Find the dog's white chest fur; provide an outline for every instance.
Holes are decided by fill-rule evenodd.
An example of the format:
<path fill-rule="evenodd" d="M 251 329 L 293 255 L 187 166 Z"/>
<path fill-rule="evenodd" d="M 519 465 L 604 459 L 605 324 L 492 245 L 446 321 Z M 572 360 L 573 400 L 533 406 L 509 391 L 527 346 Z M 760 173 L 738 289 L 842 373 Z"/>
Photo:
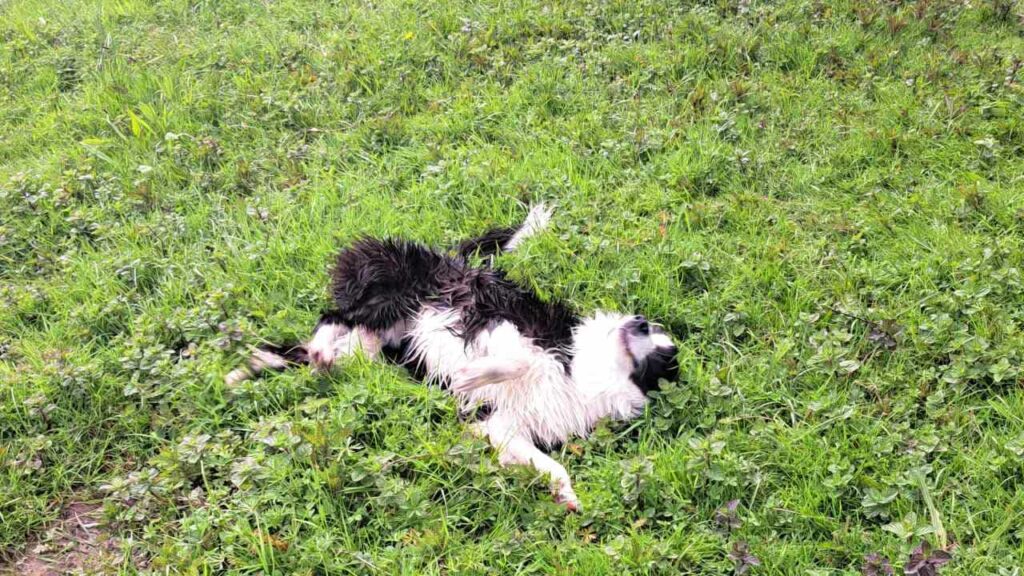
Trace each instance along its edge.
<path fill-rule="evenodd" d="M 641 412 L 645 402 L 644 392 L 629 383 L 629 373 L 621 373 L 623 362 L 616 356 L 624 353 L 621 347 L 609 345 L 608 333 L 617 329 L 621 321 L 619 317 L 603 314 L 587 319 L 576 329 L 576 347 L 569 372 L 555 355 L 535 345 L 510 322 L 500 322 L 468 343 L 458 335 L 459 317 L 455 311 L 426 307 L 414 319 L 407 334 L 410 339 L 410 357 L 422 363 L 432 381 L 449 381 L 449 390 L 467 409 L 480 405 L 490 405 L 493 415 L 508 423 L 512 430 L 547 445 L 554 445 L 573 436 L 585 436 L 598 420 L 604 418 L 627 419 Z"/>

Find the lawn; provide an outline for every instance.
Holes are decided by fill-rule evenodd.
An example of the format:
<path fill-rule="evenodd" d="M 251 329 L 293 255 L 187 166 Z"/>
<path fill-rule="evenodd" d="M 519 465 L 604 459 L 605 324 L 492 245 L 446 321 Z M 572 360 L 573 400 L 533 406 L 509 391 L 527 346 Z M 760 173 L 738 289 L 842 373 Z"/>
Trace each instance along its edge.
<path fill-rule="evenodd" d="M 24 552 L 67 563 L 59 529 L 71 510 L 90 507 L 88 533 L 111 539 L 103 563 L 110 571 L 197 574 L 620 574 L 884 575 L 888 561 L 896 574 L 1019 575 L 1024 553 L 1024 9 L 1012 0 L 607 2 L 195 0 L 0 0 L 0 563 L 14 571 Z M 228 388 L 222 379 L 252 344 L 305 336 L 327 301 L 327 265 L 334 250 L 361 234 L 397 234 L 446 247 L 489 226 L 516 224 L 538 200 L 558 206 L 551 229 L 497 262 L 517 280 L 586 311 L 602 308 L 641 312 L 664 323 L 680 344 L 681 381 L 662 385 L 643 417 L 627 425 L 610 423 L 555 453 L 573 476 L 584 510 L 569 515 L 547 494 L 545 480 L 526 470 L 499 468 L 494 453 L 462 431 L 454 401 L 394 368 L 355 358 L 331 376 L 297 370 Z"/>

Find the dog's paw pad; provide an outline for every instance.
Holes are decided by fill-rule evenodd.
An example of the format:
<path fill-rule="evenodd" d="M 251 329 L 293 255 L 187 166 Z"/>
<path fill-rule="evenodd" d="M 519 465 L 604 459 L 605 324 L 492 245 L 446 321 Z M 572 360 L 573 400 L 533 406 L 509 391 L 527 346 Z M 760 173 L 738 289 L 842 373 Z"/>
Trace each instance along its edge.
<path fill-rule="evenodd" d="M 555 502 L 563 505 L 568 512 L 579 513 L 582 509 L 580 502 L 574 493 L 570 491 L 567 493 L 563 491 L 555 495 Z"/>

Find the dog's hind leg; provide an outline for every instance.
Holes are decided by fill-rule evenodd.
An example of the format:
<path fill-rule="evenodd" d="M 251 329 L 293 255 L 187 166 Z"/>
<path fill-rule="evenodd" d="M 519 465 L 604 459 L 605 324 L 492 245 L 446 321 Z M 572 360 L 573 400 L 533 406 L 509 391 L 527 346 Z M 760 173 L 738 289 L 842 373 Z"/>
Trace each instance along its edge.
<path fill-rule="evenodd" d="M 483 386 L 509 381 L 523 376 L 528 372 L 530 365 L 526 360 L 488 356 L 477 359 L 458 369 L 452 377 L 448 390 L 453 393 L 465 393 Z"/>
<path fill-rule="evenodd" d="M 312 336 L 306 346 L 311 363 L 319 369 L 329 369 L 338 357 L 352 352 L 355 345 L 352 328 L 343 322 L 337 313 L 329 312 L 322 315 L 314 328 Z"/>

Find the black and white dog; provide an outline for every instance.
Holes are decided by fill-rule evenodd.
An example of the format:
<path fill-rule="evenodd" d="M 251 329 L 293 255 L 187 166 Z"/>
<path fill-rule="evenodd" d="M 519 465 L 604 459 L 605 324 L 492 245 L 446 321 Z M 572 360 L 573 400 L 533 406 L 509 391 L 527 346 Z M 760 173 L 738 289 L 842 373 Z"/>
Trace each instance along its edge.
<path fill-rule="evenodd" d="M 363 238 L 337 255 L 330 285 L 335 308 L 321 317 L 310 340 L 300 345 L 262 347 L 254 353 L 247 367 L 231 371 L 226 382 L 235 383 L 267 369 L 281 369 L 294 364 L 311 364 L 322 370 L 358 351 L 371 358 L 386 357 L 402 364 L 453 394 L 467 411 L 483 407 L 486 415 L 472 425 L 474 432 L 486 437 L 498 452 L 501 465 L 530 465 L 550 476 L 555 499 L 575 511 L 580 506 L 566 469 L 542 450 L 560 444 L 572 436 L 586 436 L 601 418 L 625 420 L 638 416 L 646 403 L 646 392 L 656 388 L 659 378 L 674 379 L 678 374 L 677 349 L 665 331 L 640 316 L 606 312 L 581 317 L 561 302 L 543 302 L 536 294 L 506 278 L 500 270 L 468 263 L 473 253 L 484 257 L 516 249 L 523 241 L 547 227 L 552 212 L 542 205 L 532 208 L 525 222 L 517 228 L 497 229 L 460 244 L 456 256 L 403 240 Z"/>

